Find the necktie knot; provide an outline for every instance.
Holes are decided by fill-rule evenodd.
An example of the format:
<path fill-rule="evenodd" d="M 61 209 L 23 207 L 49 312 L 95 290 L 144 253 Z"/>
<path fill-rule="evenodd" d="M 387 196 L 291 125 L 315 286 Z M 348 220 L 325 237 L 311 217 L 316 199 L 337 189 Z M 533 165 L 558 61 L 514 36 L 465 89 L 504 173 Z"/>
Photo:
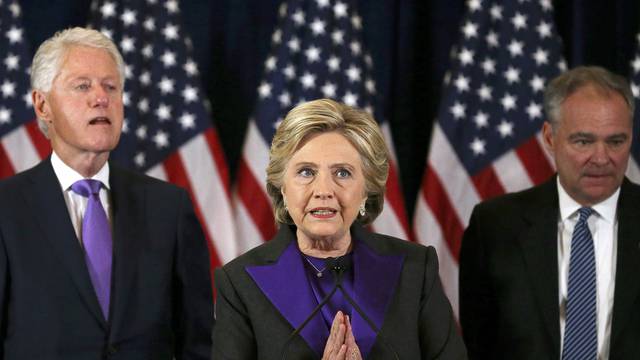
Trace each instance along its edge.
<path fill-rule="evenodd" d="M 579 217 L 578 222 L 586 222 L 589 217 L 595 212 L 592 208 L 588 207 L 582 207 L 578 210 L 579 214 Z"/>
<path fill-rule="evenodd" d="M 85 197 L 89 197 L 92 195 L 98 195 L 102 185 L 102 182 L 98 180 L 88 179 L 85 179 L 74 182 L 71 186 L 72 191 L 80 195 Z"/>

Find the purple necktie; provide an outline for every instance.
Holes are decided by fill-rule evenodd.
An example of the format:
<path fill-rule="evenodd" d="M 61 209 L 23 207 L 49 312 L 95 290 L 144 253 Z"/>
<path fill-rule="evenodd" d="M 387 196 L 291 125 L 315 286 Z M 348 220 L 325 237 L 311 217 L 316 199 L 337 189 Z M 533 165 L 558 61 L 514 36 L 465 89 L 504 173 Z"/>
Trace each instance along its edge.
<path fill-rule="evenodd" d="M 88 201 L 82 224 L 82 241 L 85 251 L 85 258 L 94 289 L 106 320 L 108 318 L 110 295 L 111 279 L 112 257 L 112 242 L 110 226 L 105 212 L 100 201 L 99 194 L 102 183 L 97 180 L 86 179 L 75 182 L 71 187 L 72 191 L 84 197 L 88 197 Z"/>

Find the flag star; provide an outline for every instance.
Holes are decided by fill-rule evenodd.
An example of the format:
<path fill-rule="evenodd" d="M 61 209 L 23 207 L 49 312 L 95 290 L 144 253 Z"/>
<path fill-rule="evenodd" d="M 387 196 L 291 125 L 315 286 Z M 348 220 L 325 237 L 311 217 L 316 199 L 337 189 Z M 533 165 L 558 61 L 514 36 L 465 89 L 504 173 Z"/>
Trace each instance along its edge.
<path fill-rule="evenodd" d="M 134 68 L 133 65 L 125 65 L 125 79 L 132 79 L 133 77 Z"/>
<path fill-rule="evenodd" d="M 111 30 L 108 29 L 103 27 L 103 28 L 100 29 L 101 34 L 102 33 L 110 39 L 113 39 L 113 35 Z"/>
<path fill-rule="evenodd" d="M 340 30 L 336 30 L 332 32 L 331 36 L 332 40 L 335 45 L 339 45 L 343 44 L 344 40 L 344 32 Z"/>
<path fill-rule="evenodd" d="M 32 99 L 31 92 L 29 91 L 23 95 L 23 100 L 25 104 L 26 108 L 27 108 L 31 109 L 33 104 L 32 103 Z"/>
<path fill-rule="evenodd" d="M 476 137 L 470 145 L 470 148 L 473 152 L 475 156 L 477 156 L 485 153 L 486 149 L 485 151 L 486 142 Z"/>
<path fill-rule="evenodd" d="M 465 37 L 465 38 L 469 39 L 473 37 L 477 37 L 477 34 L 478 26 L 474 23 L 470 21 L 467 21 L 463 27 L 462 30 Z"/>
<path fill-rule="evenodd" d="M 184 99 L 185 103 L 187 103 L 194 102 L 198 100 L 198 91 L 196 88 L 189 85 L 186 85 L 182 92 L 182 95 Z"/>
<path fill-rule="evenodd" d="M 341 1 L 337 1 L 333 8 L 334 16 L 337 18 L 346 17 L 347 15 L 347 5 Z"/>
<path fill-rule="evenodd" d="M 317 18 L 315 18 L 313 22 L 310 25 L 313 35 L 317 36 L 325 34 L 325 22 L 324 22 Z"/>
<path fill-rule="evenodd" d="M 276 69 L 277 65 L 277 61 L 275 57 L 274 56 L 270 56 L 266 59 L 265 64 L 265 70 L 266 68 L 267 72 L 270 72 Z"/>
<path fill-rule="evenodd" d="M 320 48 L 314 46 L 310 46 L 305 52 L 305 55 L 309 63 L 312 63 L 320 60 L 320 56 L 321 50 Z"/>
<path fill-rule="evenodd" d="M 198 68 L 196 63 L 192 59 L 188 59 L 183 68 L 188 75 L 190 76 L 194 76 L 198 74 Z"/>
<path fill-rule="evenodd" d="M 301 10 L 297 10 L 292 16 L 292 18 L 295 24 L 299 26 L 304 24 L 305 20 L 305 15 L 303 11 Z"/>
<path fill-rule="evenodd" d="M 127 53 L 131 52 L 136 49 L 135 48 L 135 40 L 132 38 L 124 35 L 120 43 L 120 46 L 123 52 L 123 53 Z"/>
<path fill-rule="evenodd" d="M 166 67 L 170 67 L 175 65 L 176 63 L 176 58 L 175 53 L 172 52 L 167 50 L 168 51 L 165 51 L 161 57 L 161 61 L 164 65 Z"/>
<path fill-rule="evenodd" d="M 352 41 L 354 42 L 351 42 L 350 47 L 352 54 L 356 56 L 361 54 L 362 51 L 360 43 L 356 41 Z"/>
<path fill-rule="evenodd" d="M 480 88 L 477 91 L 478 96 L 480 97 L 481 101 L 488 101 L 492 100 L 492 88 L 486 85 L 487 84 L 482 84 Z"/>
<path fill-rule="evenodd" d="M 141 125 L 136 129 L 135 133 L 136 137 L 140 139 L 141 140 L 145 140 L 147 137 L 147 130 L 148 130 L 146 125 Z"/>
<path fill-rule="evenodd" d="M 122 95 L 122 99 L 124 107 L 125 106 L 129 106 L 130 104 L 130 93 L 128 91 L 124 91 Z"/>
<path fill-rule="evenodd" d="M 174 0 L 170 0 L 165 2 L 165 7 L 169 13 L 174 13 L 178 12 L 178 2 Z"/>
<path fill-rule="evenodd" d="M 147 86 L 149 85 L 151 81 L 151 77 L 150 72 L 146 71 L 145 71 L 141 73 L 139 77 L 139 80 L 141 84 Z"/>
<path fill-rule="evenodd" d="M 134 161 L 138 167 L 142 167 L 144 166 L 146 162 L 145 158 L 145 154 L 141 152 L 138 152 L 134 157 Z"/>
<path fill-rule="evenodd" d="M 295 69 L 295 68 L 292 64 L 288 64 L 282 71 L 287 79 L 291 80 L 292 79 L 296 76 Z"/>
<path fill-rule="evenodd" d="M 361 70 L 357 67 L 355 65 L 351 65 L 345 72 L 351 83 L 352 82 L 359 82 L 361 79 Z"/>
<path fill-rule="evenodd" d="M 3 107 L 0 108 L 0 125 L 10 123 L 11 119 L 11 110 L 3 106 Z"/>
<path fill-rule="evenodd" d="M 526 111 L 528 114 L 531 120 L 542 117 L 542 108 L 539 104 L 532 102 L 531 102 L 527 108 Z"/>
<path fill-rule="evenodd" d="M 300 43 L 299 39 L 296 38 L 298 37 L 293 37 L 288 41 L 287 45 L 289 48 L 291 52 L 295 53 L 299 51 L 300 49 Z"/>
<path fill-rule="evenodd" d="M 123 23 L 125 27 L 133 25 L 137 22 L 136 19 L 136 12 L 130 9 L 125 9 L 120 18 Z"/>
<path fill-rule="evenodd" d="M 321 9 L 326 7 L 330 5 L 329 0 L 316 0 L 317 6 Z"/>
<path fill-rule="evenodd" d="M 463 66 L 468 65 L 473 63 L 474 52 L 466 48 L 462 48 L 458 55 L 458 58 L 460 62 Z"/>
<path fill-rule="evenodd" d="M 503 121 L 497 126 L 497 130 L 500 134 L 502 138 L 506 138 L 508 136 L 512 136 L 513 134 L 513 128 L 514 126 L 512 122 L 509 122 L 505 120 L 501 120 Z"/>
<path fill-rule="evenodd" d="M 266 82 L 263 81 L 260 85 L 258 89 L 258 92 L 261 99 L 263 99 L 267 98 L 271 96 L 272 87 L 270 83 Z"/>
<path fill-rule="evenodd" d="M 637 99 L 640 98 L 640 89 L 637 84 L 633 83 L 630 84 L 630 85 L 632 92 L 633 96 Z"/>
<path fill-rule="evenodd" d="M 536 52 L 533 55 L 534 60 L 535 60 L 537 65 L 539 66 L 543 64 L 547 64 L 548 62 L 548 52 L 541 49 L 542 48 L 537 48 Z"/>
<path fill-rule="evenodd" d="M 631 63 L 633 70 L 634 73 L 638 73 L 640 70 L 640 56 L 636 55 L 636 56 Z M 6 65 L 6 61 L 5 59 L 5 63 Z"/>
<path fill-rule="evenodd" d="M 514 96 L 508 93 L 506 93 L 504 97 L 501 99 L 501 103 L 504 109 L 504 111 L 507 111 L 512 110 L 516 108 L 516 104 L 517 98 Z"/>
<path fill-rule="evenodd" d="M 169 24 L 163 29 L 162 33 L 166 40 L 174 40 L 178 39 L 179 32 L 178 29 L 178 25 Z"/>
<path fill-rule="evenodd" d="M 280 29 L 276 29 L 272 35 L 272 42 L 275 44 L 280 44 L 282 40 L 282 32 Z"/>
<path fill-rule="evenodd" d="M 512 40 L 508 46 L 508 49 L 512 57 L 518 56 L 523 54 L 523 48 L 524 44 L 520 41 Z"/>
<path fill-rule="evenodd" d="M 544 11 L 548 11 L 552 9 L 552 5 L 551 0 L 540 0 L 540 4 L 542 7 Z"/>
<path fill-rule="evenodd" d="M 457 102 L 449 109 L 455 119 L 459 119 L 465 117 L 466 107 L 465 105 L 458 102 Z"/>
<path fill-rule="evenodd" d="M 368 92 L 372 94 L 375 94 L 376 92 L 375 80 L 369 78 L 365 82 L 365 87 Z"/>
<path fill-rule="evenodd" d="M 567 69 L 567 65 L 566 63 L 563 59 L 559 61 L 557 65 L 558 69 L 562 72 L 565 72 Z"/>
<path fill-rule="evenodd" d="M 366 54 L 364 58 L 365 62 L 365 63 L 370 70 L 373 66 L 373 62 L 372 58 L 370 54 Z"/>
<path fill-rule="evenodd" d="M 362 28 L 362 19 L 361 17 L 357 15 L 353 15 L 351 18 L 351 22 L 353 27 L 357 30 L 361 30 Z"/>
<path fill-rule="evenodd" d="M 171 107 L 163 103 L 161 103 L 158 107 L 155 112 L 156 116 L 161 120 L 159 121 L 166 121 L 170 119 L 172 110 Z"/>
<path fill-rule="evenodd" d="M 316 76 L 315 76 L 308 72 L 306 72 L 300 79 L 300 81 L 304 89 L 308 89 L 316 87 L 315 86 Z"/>
<path fill-rule="evenodd" d="M 9 10 L 11 11 L 13 17 L 16 18 L 19 16 L 20 16 L 21 12 L 20 6 L 16 2 L 12 2 L 9 6 Z"/>
<path fill-rule="evenodd" d="M 336 85 L 333 84 L 329 82 L 326 82 L 321 89 L 322 93 L 323 93 L 324 97 L 329 98 L 335 98 L 336 94 Z"/>
<path fill-rule="evenodd" d="M 477 111 L 479 112 L 474 116 L 474 121 L 478 129 L 480 129 L 488 126 L 489 115 L 481 111 Z"/>
<path fill-rule="evenodd" d="M 8 71 L 14 70 L 18 70 L 19 66 L 19 56 L 10 53 L 5 57 L 4 62 L 5 66 Z"/>
<path fill-rule="evenodd" d="M 23 30 L 14 26 L 12 26 L 10 30 L 6 32 L 5 36 L 8 38 L 11 44 L 22 42 Z"/>
<path fill-rule="evenodd" d="M 184 112 L 179 119 L 179 121 L 181 125 L 183 130 L 191 129 L 195 128 L 195 115 L 187 112 Z"/>
<path fill-rule="evenodd" d="M 147 98 L 141 98 L 138 102 L 137 106 L 138 110 L 142 113 L 147 113 L 149 110 L 149 102 Z"/>
<path fill-rule="evenodd" d="M 145 20 L 143 23 L 143 27 L 150 32 L 154 31 L 155 29 L 155 21 L 153 18 L 149 17 L 145 19 Z"/>
<path fill-rule="evenodd" d="M 532 79 L 531 79 L 529 83 L 534 93 L 545 90 L 544 89 L 545 83 L 545 79 L 537 75 L 534 75 Z"/>
<path fill-rule="evenodd" d="M 280 103 L 282 107 L 287 107 L 291 105 L 291 99 L 290 94 L 286 91 L 285 91 L 280 95 L 278 96 L 278 100 Z"/>
<path fill-rule="evenodd" d="M 141 52 L 144 57 L 148 59 L 150 59 L 153 55 L 153 47 L 151 44 L 147 44 L 142 48 Z"/>
<path fill-rule="evenodd" d="M 165 95 L 169 93 L 173 93 L 174 89 L 174 81 L 171 79 L 163 76 L 161 80 L 158 84 L 158 87 L 163 95 Z"/>
<path fill-rule="evenodd" d="M 496 62 L 493 60 L 489 58 L 485 58 L 485 59 L 481 64 L 481 66 L 483 70 L 486 75 L 495 73 L 496 70 L 495 65 L 496 67 Z"/>
<path fill-rule="evenodd" d="M 481 2 L 481 0 L 469 0 L 467 3 L 468 8 L 473 12 L 480 10 L 482 5 Z"/>
<path fill-rule="evenodd" d="M 340 60 L 339 58 L 335 56 L 331 56 L 327 61 L 327 65 L 329 68 L 330 72 L 334 72 L 339 70 L 340 68 Z"/>
<path fill-rule="evenodd" d="M 548 22 L 541 21 L 539 25 L 536 28 L 537 31 L 540 37 L 544 39 L 544 38 L 552 36 L 551 35 L 551 26 Z"/>
<path fill-rule="evenodd" d="M 498 20 L 502 19 L 502 12 L 503 8 L 502 7 L 498 5 L 491 6 L 490 13 L 493 20 Z"/>
<path fill-rule="evenodd" d="M 0 92 L 2 92 L 2 96 L 5 98 L 12 97 L 16 94 L 15 93 L 16 84 L 6 79 L 0 87 Z"/>
<path fill-rule="evenodd" d="M 356 94 L 352 93 L 349 91 L 347 91 L 342 100 L 346 105 L 354 107 L 358 106 L 358 97 Z"/>
<path fill-rule="evenodd" d="M 161 130 L 159 130 L 153 138 L 153 140 L 155 143 L 157 148 L 159 149 L 164 148 L 169 146 L 169 134 Z"/>
<path fill-rule="evenodd" d="M 513 84 L 519 82 L 520 80 L 520 72 L 519 70 L 515 68 L 510 66 L 504 73 L 505 78 L 509 84 Z"/>
<path fill-rule="evenodd" d="M 282 4 L 281 2 L 279 9 L 278 8 L 279 15 L 282 19 L 283 18 L 286 16 L 287 12 L 287 4 L 283 2 Z"/>
<path fill-rule="evenodd" d="M 493 31 L 489 31 L 485 38 L 486 41 L 489 47 L 496 47 L 499 45 L 498 38 L 499 37 L 497 33 Z"/>
<path fill-rule="evenodd" d="M 454 81 L 454 85 L 460 93 L 464 92 L 469 90 L 469 78 L 464 76 L 461 73 Z"/>
<path fill-rule="evenodd" d="M 519 30 L 525 28 L 527 24 L 527 16 L 524 15 L 518 12 L 517 12 L 511 20 L 512 23 L 516 30 Z"/>
<path fill-rule="evenodd" d="M 110 17 L 115 16 L 116 12 L 115 9 L 116 11 L 115 3 L 107 1 L 100 7 L 100 11 L 104 19 L 105 18 L 106 19 Z"/>

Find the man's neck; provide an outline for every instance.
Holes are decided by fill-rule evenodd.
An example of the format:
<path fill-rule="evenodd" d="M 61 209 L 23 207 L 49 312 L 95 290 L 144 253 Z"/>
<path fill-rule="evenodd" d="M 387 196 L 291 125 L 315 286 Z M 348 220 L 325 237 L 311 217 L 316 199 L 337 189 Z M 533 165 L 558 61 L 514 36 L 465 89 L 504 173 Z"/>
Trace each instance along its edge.
<path fill-rule="evenodd" d="M 64 151 L 58 151 L 54 149 L 59 158 L 68 166 L 77 172 L 85 178 L 91 178 L 102 168 L 107 161 L 109 156 L 109 152 L 99 153 L 86 153 L 78 155 L 65 154 Z"/>

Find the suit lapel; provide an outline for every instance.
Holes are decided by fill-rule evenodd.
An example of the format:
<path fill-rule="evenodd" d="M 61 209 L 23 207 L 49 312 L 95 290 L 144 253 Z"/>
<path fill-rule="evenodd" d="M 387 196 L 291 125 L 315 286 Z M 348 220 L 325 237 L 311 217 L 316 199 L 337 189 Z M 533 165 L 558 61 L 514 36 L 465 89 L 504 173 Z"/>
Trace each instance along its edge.
<path fill-rule="evenodd" d="M 145 213 L 145 200 L 146 196 L 145 187 L 141 186 L 136 182 L 128 179 L 126 174 L 110 163 L 110 178 L 113 224 L 113 267 L 112 272 L 113 276 L 111 293 L 110 316 L 114 336 L 119 330 L 126 326 L 126 311 L 129 299 L 135 298 L 136 290 L 139 286 L 135 283 L 139 277 L 134 275 L 137 270 L 136 260 L 140 258 L 140 244 L 144 243 L 144 231 L 147 227 Z"/>
<path fill-rule="evenodd" d="M 526 265 L 526 270 L 529 275 L 529 280 L 532 285 L 536 300 L 555 351 L 559 354 L 560 346 L 558 278 L 557 243 L 558 239 L 557 230 L 559 207 L 556 180 L 555 176 L 539 189 L 530 205 L 523 215 L 525 220 L 530 225 L 520 235 L 518 239 Z"/>
<path fill-rule="evenodd" d="M 637 220 L 640 213 L 637 207 L 640 202 L 640 191 L 626 179 L 622 186 L 618 204 L 617 215 L 618 219 L 617 256 L 614 303 L 613 308 L 611 336 L 611 348 L 615 350 L 616 342 L 620 337 L 629 318 L 628 314 L 633 313 L 633 307 L 640 291 L 640 283 L 637 278 L 640 273 L 640 232 L 637 227 Z"/>
<path fill-rule="evenodd" d="M 24 198 L 35 215 L 37 221 L 40 225 L 47 240 L 51 246 L 54 254 L 58 257 L 72 279 L 80 296 L 101 326 L 106 329 L 106 323 L 93 288 L 86 265 L 84 253 L 74 230 L 59 183 L 51 165 L 50 157 L 40 163 L 32 172 L 30 178 L 32 182 L 31 186 L 23 191 Z"/>

